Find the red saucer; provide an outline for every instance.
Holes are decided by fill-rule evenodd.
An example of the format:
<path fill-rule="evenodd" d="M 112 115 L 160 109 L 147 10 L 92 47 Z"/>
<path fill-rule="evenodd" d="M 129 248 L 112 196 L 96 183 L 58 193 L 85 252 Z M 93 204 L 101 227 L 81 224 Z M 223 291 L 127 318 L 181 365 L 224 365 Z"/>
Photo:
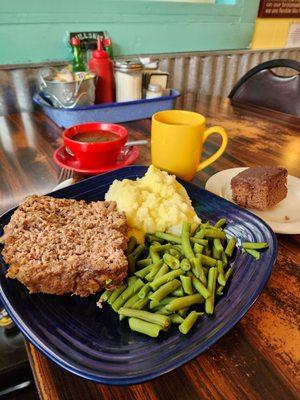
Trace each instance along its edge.
<path fill-rule="evenodd" d="M 102 167 L 98 167 L 94 169 L 91 168 L 87 169 L 81 167 L 79 162 L 76 158 L 72 156 L 66 151 L 65 146 L 62 146 L 55 151 L 53 156 L 54 160 L 60 167 L 72 170 L 83 174 L 94 175 L 102 173 L 121 168 L 128 165 L 133 164 L 139 155 L 139 150 L 137 146 L 133 146 L 129 148 L 124 147 L 121 152 L 116 162 L 108 166 Z"/>

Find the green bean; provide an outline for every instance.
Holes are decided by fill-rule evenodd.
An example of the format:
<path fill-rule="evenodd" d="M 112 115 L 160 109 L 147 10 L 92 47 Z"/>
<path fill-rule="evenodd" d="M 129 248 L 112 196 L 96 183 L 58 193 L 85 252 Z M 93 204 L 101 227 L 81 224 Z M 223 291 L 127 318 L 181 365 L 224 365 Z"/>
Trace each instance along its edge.
<path fill-rule="evenodd" d="M 143 259 L 136 262 L 136 266 L 141 267 L 139 268 L 143 268 L 147 266 L 152 264 L 152 259 L 150 258 L 145 258 L 147 259 Z"/>
<path fill-rule="evenodd" d="M 169 316 L 171 320 L 171 322 L 176 324 L 180 324 L 185 320 L 179 315 L 174 313 Z"/>
<path fill-rule="evenodd" d="M 227 221 L 226 220 L 225 218 L 222 218 L 218 220 L 215 225 L 216 228 L 220 228 L 225 225 Z"/>
<path fill-rule="evenodd" d="M 166 264 L 172 269 L 176 269 L 180 268 L 180 261 L 176 258 L 170 254 L 166 253 L 163 255 L 163 259 Z"/>
<path fill-rule="evenodd" d="M 233 270 L 233 268 L 231 267 L 229 268 L 228 269 L 225 274 L 225 278 L 226 284 Z"/>
<path fill-rule="evenodd" d="M 231 237 L 229 240 L 225 249 L 225 254 L 229 257 L 231 257 L 233 253 L 236 243 L 236 242 L 235 238 Z"/>
<path fill-rule="evenodd" d="M 150 242 L 154 242 L 156 241 L 160 243 L 164 243 L 164 239 L 161 239 L 152 234 L 146 234 L 145 237 L 146 240 Z"/>
<path fill-rule="evenodd" d="M 211 294 L 210 292 L 205 286 L 193 273 L 189 272 L 189 276 L 191 277 L 193 286 L 203 298 L 203 299 L 207 299 Z"/>
<path fill-rule="evenodd" d="M 196 236 L 197 232 L 198 234 L 201 228 L 200 223 L 195 229 L 193 233 L 194 236 Z"/>
<path fill-rule="evenodd" d="M 105 290 L 101 295 L 97 304 L 99 303 L 100 304 L 107 301 L 111 295 L 113 291 Z"/>
<path fill-rule="evenodd" d="M 195 257 L 190 260 L 192 265 L 192 270 L 195 276 L 200 279 L 200 280 L 205 286 L 207 283 L 207 279 L 205 273 L 203 269 L 201 259 L 202 261 L 202 254 L 201 257 Z"/>
<path fill-rule="evenodd" d="M 136 283 L 136 282 L 141 279 L 139 279 L 135 276 L 129 276 L 127 279 L 127 285 L 130 286 L 131 286 Z"/>
<path fill-rule="evenodd" d="M 190 306 L 194 304 L 200 304 L 203 302 L 203 298 L 201 295 L 197 294 L 192 294 L 194 295 L 185 296 L 174 300 L 169 303 L 166 307 L 171 311 L 176 311 Z"/>
<path fill-rule="evenodd" d="M 110 304 L 111 305 L 124 290 L 125 290 L 127 286 L 125 283 L 123 284 L 118 288 L 113 291 L 111 295 L 108 299 L 108 304 Z"/>
<path fill-rule="evenodd" d="M 217 239 L 213 239 L 213 245 L 216 249 L 218 252 L 222 253 L 224 249 L 222 244 L 220 240 L 221 239 L 215 238 Z"/>
<path fill-rule="evenodd" d="M 136 258 L 131 254 L 127 256 L 128 266 L 128 270 L 130 274 L 136 273 L 135 272 L 135 268 Z"/>
<path fill-rule="evenodd" d="M 209 219 L 208 221 L 204 222 L 206 223 L 201 223 L 200 225 L 201 229 L 205 229 L 211 226 Z"/>
<path fill-rule="evenodd" d="M 203 254 L 202 254 L 200 258 L 203 265 L 205 265 L 209 267 L 214 267 L 216 264 L 216 260 L 214 258 L 207 256 Z"/>
<path fill-rule="evenodd" d="M 129 308 L 130 308 L 140 299 L 138 295 L 138 293 L 135 294 L 131 297 L 124 303 L 124 307 Z"/>
<path fill-rule="evenodd" d="M 212 249 L 212 257 L 217 260 L 220 260 L 221 259 L 221 255 L 222 253 L 216 249 L 216 248 L 213 244 Z"/>
<path fill-rule="evenodd" d="M 147 284 L 146 284 L 140 289 L 138 293 L 138 297 L 142 299 L 146 297 L 149 293 L 151 290 L 151 288 L 148 282 Z"/>
<path fill-rule="evenodd" d="M 226 267 L 228 263 L 228 261 L 225 251 L 223 251 L 221 255 L 221 259 L 223 263 L 223 266 Z"/>
<path fill-rule="evenodd" d="M 169 267 L 164 263 L 155 276 L 154 280 L 155 279 L 157 279 L 166 274 L 169 272 Z"/>
<path fill-rule="evenodd" d="M 182 242 L 180 237 L 172 234 L 160 232 L 156 232 L 155 235 L 156 236 L 161 239 L 163 239 L 169 242 L 178 243 L 176 244 L 181 244 Z"/>
<path fill-rule="evenodd" d="M 160 257 L 156 251 L 154 247 L 156 245 L 151 245 L 150 248 L 149 253 L 153 263 L 155 264 L 159 262 L 160 261 Z"/>
<path fill-rule="evenodd" d="M 140 310 L 144 309 L 148 304 L 150 301 L 151 300 L 147 297 L 146 297 L 142 299 L 140 299 L 134 303 L 131 307 L 131 309 Z"/>
<path fill-rule="evenodd" d="M 133 256 L 137 259 L 138 259 L 145 249 L 146 246 L 144 244 L 140 244 L 140 246 L 139 244 L 131 254 Z"/>
<path fill-rule="evenodd" d="M 193 247 L 193 250 L 195 254 L 202 254 L 204 247 L 204 246 L 197 243 L 195 243 Z"/>
<path fill-rule="evenodd" d="M 223 230 L 220 228 L 215 227 L 214 225 L 209 225 L 211 226 L 208 226 L 204 229 L 206 230 L 210 230 L 219 232 Z"/>
<path fill-rule="evenodd" d="M 163 239 L 169 242 L 180 244 L 183 244 L 182 239 L 183 238 L 172 234 L 160 232 L 156 232 L 155 236 L 156 235 L 159 238 Z M 190 239 L 193 243 L 197 243 L 202 245 L 206 245 L 207 244 L 207 240 L 204 239 L 199 237 L 191 237 Z M 188 225 L 189 226 L 190 226 L 189 222 Z M 188 233 L 189 235 L 189 230 Z"/>
<path fill-rule="evenodd" d="M 161 301 L 151 300 L 149 306 L 150 310 L 155 312 L 167 304 L 171 301 L 177 298 L 175 297 L 166 297 Z"/>
<path fill-rule="evenodd" d="M 188 295 L 192 295 L 193 294 L 192 281 L 191 277 L 187 276 L 181 275 L 180 278 L 182 285 L 184 293 Z"/>
<path fill-rule="evenodd" d="M 184 296 L 183 288 L 181 287 L 177 289 L 170 294 L 175 297 L 180 297 Z"/>
<path fill-rule="evenodd" d="M 127 256 L 128 262 L 128 268 L 130 273 L 133 274 L 135 271 L 135 267 L 136 261 L 143 252 L 145 249 L 145 245 L 143 244 L 141 244 L 137 246 L 134 251 L 130 252 L 132 253 Z"/>
<path fill-rule="evenodd" d="M 155 246 L 153 247 L 158 246 L 159 246 L 162 244 L 158 241 L 153 241 L 152 243 L 151 241 L 151 246 Z"/>
<path fill-rule="evenodd" d="M 213 267 L 209 269 L 208 276 L 208 282 L 207 289 L 211 292 L 211 296 L 205 300 L 205 312 L 208 314 L 213 314 L 214 310 L 215 294 L 216 288 L 216 284 L 218 272 L 217 268 Z"/>
<path fill-rule="evenodd" d="M 196 238 L 203 239 L 205 235 L 205 230 L 204 228 L 200 228 L 200 230 L 193 236 Z"/>
<path fill-rule="evenodd" d="M 172 245 L 169 243 L 163 245 L 161 244 L 152 245 L 153 250 L 157 252 L 162 252 L 170 249 Z"/>
<path fill-rule="evenodd" d="M 132 281 L 128 283 L 128 286 L 118 297 L 111 305 L 114 311 L 118 311 L 120 307 L 122 307 L 127 300 L 131 297 L 137 292 L 139 291 L 144 284 L 142 280 L 140 279 L 135 280 L 137 281 Z"/>
<path fill-rule="evenodd" d="M 226 237 L 226 236 L 225 232 L 216 229 L 208 228 L 210 229 L 206 229 L 205 233 L 205 237 L 210 238 L 214 238 L 225 239 Z"/>
<path fill-rule="evenodd" d="M 159 325 L 144 321 L 137 318 L 129 318 L 128 322 L 131 330 L 144 334 L 145 334 L 151 337 L 158 337 L 159 333 L 162 329 L 163 328 Z"/>
<path fill-rule="evenodd" d="M 170 248 L 168 251 L 169 254 L 179 260 L 181 259 L 181 252 L 180 252 L 174 248 Z"/>
<path fill-rule="evenodd" d="M 177 250 L 179 252 L 180 252 L 181 255 L 183 255 L 183 253 L 182 246 L 178 244 L 173 244 L 173 248 Z"/>
<path fill-rule="evenodd" d="M 137 244 L 137 241 L 135 237 L 133 236 L 132 235 L 129 239 L 129 240 L 127 244 L 127 248 L 125 252 L 125 254 L 129 255 L 130 254 L 133 252 Z"/>
<path fill-rule="evenodd" d="M 188 310 L 189 307 L 188 307 L 178 310 L 178 314 L 183 318 L 185 318 L 187 314 Z"/>
<path fill-rule="evenodd" d="M 202 255 L 203 254 L 198 253 L 197 255 L 196 253 L 196 258 L 199 258 L 200 260 L 201 266 L 202 264 L 202 269 L 203 269 L 206 276 L 207 276 L 208 272 L 208 268 L 203 266 L 201 259 Z"/>
<path fill-rule="evenodd" d="M 220 285 L 225 286 L 226 282 L 225 278 L 224 273 L 223 263 L 222 262 L 218 260 L 217 262 L 217 266 L 218 274 L 217 280 Z"/>
<path fill-rule="evenodd" d="M 154 264 L 151 264 L 147 266 L 140 270 L 136 272 L 135 271 L 135 276 L 136 276 L 140 278 L 145 278 L 146 275 L 150 272 L 153 265 Z"/>
<path fill-rule="evenodd" d="M 218 296 L 223 295 L 223 291 L 226 284 L 232 272 L 232 267 L 229 267 L 224 276 L 225 285 L 219 285 L 216 291 L 216 293 Z"/>
<path fill-rule="evenodd" d="M 180 265 L 182 270 L 185 271 L 189 271 L 191 269 L 191 265 L 189 260 L 186 258 L 185 258 L 181 260 L 181 264 Z"/>
<path fill-rule="evenodd" d="M 138 295 L 138 293 L 136 293 L 131 297 L 124 303 L 123 307 L 128 308 L 132 308 L 134 304 L 136 304 L 140 299 Z M 119 316 L 119 320 L 121 321 L 125 318 L 127 317 L 120 315 Z M 146 304 L 144 305 L 147 305 L 149 301 L 149 299 Z M 144 308 L 144 306 L 142 303 L 142 308 Z"/>
<path fill-rule="evenodd" d="M 152 264 L 150 272 L 145 276 L 145 279 L 148 281 L 153 281 L 156 275 L 160 269 L 163 264 L 163 260 L 159 260 L 159 262 Z"/>
<path fill-rule="evenodd" d="M 155 301 L 156 300 L 151 300 L 150 304 L 149 306 L 150 310 L 160 308 L 166 305 L 170 302 L 176 298 L 177 297 L 165 297 L 164 299 L 159 302 Z"/>
<path fill-rule="evenodd" d="M 138 318 L 142 320 L 162 326 L 163 329 L 166 330 L 169 328 L 171 322 L 169 317 L 162 315 L 140 310 L 135 310 L 127 308 L 121 307 L 118 312 L 120 312 L 118 313 L 127 317 L 131 317 Z"/>
<path fill-rule="evenodd" d="M 216 295 L 221 296 L 223 295 L 224 286 L 223 285 L 219 285 L 216 290 Z"/>
<path fill-rule="evenodd" d="M 179 331 L 183 334 L 187 334 L 193 326 L 201 314 L 195 311 L 191 311 L 189 314 L 179 326 Z"/>
<path fill-rule="evenodd" d="M 268 248 L 268 243 L 264 242 L 245 242 L 241 243 L 241 245 L 243 248 L 247 250 L 248 249 L 258 250 Z"/>
<path fill-rule="evenodd" d="M 150 285 L 153 290 L 157 290 L 158 288 L 164 284 L 173 280 L 178 277 L 184 273 L 181 269 L 176 269 L 178 270 L 173 270 L 169 272 L 164 275 L 154 279 L 150 284 Z"/>
<path fill-rule="evenodd" d="M 190 237 L 190 241 L 193 243 L 195 243 L 199 244 L 203 246 L 207 246 L 208 242 L 208 240 L 204 239 L 197 238 L 193 237 Z"/>
<path fill-rule="evenodd" d="M 185 257 L 189 259 L 194 257 L 194 254 L 191 246 L 189 232 L 190 234 L 190 223 L 186 221 L 185 220 L 182 224 L 182 231 L 181 236 L 182 242 L 182 246 L 184 253 Z"/>
<path fill-rule="evenodd" d="M 260 258 L 260 254 L 257 250 L 245 248 L 245 251 L 250 255 L 256 260 L 259 260 Z"/>
<path fill-rule="evenodd" d="M 157 290 L 149 296 L 150 300 L 155 300 L 159 302 L 164 298 L 166 297 L 180 286 L 181 286 L 181 282 L 177 281 L 179 280 L 174 279 L 173 281 L 169 282 L 168 282 L 163 285 Z"/>
<path fill-rule="evenodd" d="M 173 313 L 167 309 L 166 306 L 162 306 L 164 307 L 161 307 L 152 311 L 155 313 L 157 313 L 163 315 L 169 315 Z"/>

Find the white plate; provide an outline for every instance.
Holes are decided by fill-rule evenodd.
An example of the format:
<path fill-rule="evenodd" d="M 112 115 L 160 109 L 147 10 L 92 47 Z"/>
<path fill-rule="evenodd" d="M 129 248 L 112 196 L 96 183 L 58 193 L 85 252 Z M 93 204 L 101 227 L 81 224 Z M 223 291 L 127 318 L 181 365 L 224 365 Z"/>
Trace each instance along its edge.
<path fill-rule="evenodd" d="M 276 233 L 291 234 L 300 234 L 300 179 L 289 175 L 288 174 L 287 181 L 288 192 L 287 197 L 275 206 L 267 210 L 261 211 L 250 209 L 250 211 L 257 215 L 267 223 Z M 232 202 L 232 195 L 230 183 L 232 178 L 247 168 L 233 168 L 231 169 L 224 170 L 210 177 L 206 183 L 205 188 L 211 192 L 220 196 Z"/>

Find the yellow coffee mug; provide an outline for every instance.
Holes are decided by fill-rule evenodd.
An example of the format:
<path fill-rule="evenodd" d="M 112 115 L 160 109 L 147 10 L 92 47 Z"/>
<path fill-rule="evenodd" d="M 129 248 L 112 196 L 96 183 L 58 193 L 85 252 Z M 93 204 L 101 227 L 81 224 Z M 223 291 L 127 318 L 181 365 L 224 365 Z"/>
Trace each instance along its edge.
<path fill-rule="evenodd" d="M 152 116 L 151 139 L 151 150 L 152 164 L 157 167 L 172 173 L 185 180 L 191 180 L 195 176 L 196 172 L 206 167 L 220 157 L 224 151 L 228 142 L 228 137 L 223 127 L 215 126 L 206 129 L 206 122 L 205 117 L 200 114 L 194 112 L 179 110 L 167 110 L 156 113 Z M 220 148 L 206 160 L 201 161 L 202 147 L 207 138 L 214 133 L 220 134 L 222 138 L 222 142 Z"/>

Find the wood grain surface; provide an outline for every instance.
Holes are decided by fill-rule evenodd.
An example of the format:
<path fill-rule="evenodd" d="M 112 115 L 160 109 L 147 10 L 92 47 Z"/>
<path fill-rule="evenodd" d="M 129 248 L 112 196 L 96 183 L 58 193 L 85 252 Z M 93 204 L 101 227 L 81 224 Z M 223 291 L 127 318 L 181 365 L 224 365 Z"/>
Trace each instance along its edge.
<path fill-rule="evenodd" d="M 245 316 L 234 328 L 207 351 L 186 365 L 148 383 L 126 387 L 97 385 L 70 374 L 48 360 L 31 345 L 27 344 L 28 353 L 41 400 L 87 400 L 92 399 L 115 400 L 140 400 L 253 399 L 300 399 L 300 337 L 299 333 L 300 297 L 299 270 L 300 264 L 300 235 L 278 235 L 279 247 L 277 262 L 271 277 L 261 295 Z M 272 114 L 262 116 L 252 109 L 233 107 L 227 99 L 204 97 L 188 92 L 179 101 L 176 107 L 199 112 L 207 116 L 207 126 L 222 125 L 228 132 L 230 139 L 226 153 L 212 165 L 196 175 L 195 182 L 203 187 L 208 177 L 221 170 L 234 167 L 262 165 L 284 165 L 291 175 L 300 177 L 300 133 L 298 120 L 285 121 Z M 4 211 L 20 202 L 29 193 L 48 193 L 57 183 L 58 170 L 52 159 L 52 154 L 61 142 L 61 131 L 58 127 L 39 112 L 14 114 L 0 118 L 0 208 Z M 150 138 L 150 121 L 145 120 L 125 124 L 129 130 L 130 139 Z M 204 158 L 217 149 L 218 139 L 213 137 L 204 147 Z M 137 164 L 150 164 L 149 145 L 142 149 Z"/>

